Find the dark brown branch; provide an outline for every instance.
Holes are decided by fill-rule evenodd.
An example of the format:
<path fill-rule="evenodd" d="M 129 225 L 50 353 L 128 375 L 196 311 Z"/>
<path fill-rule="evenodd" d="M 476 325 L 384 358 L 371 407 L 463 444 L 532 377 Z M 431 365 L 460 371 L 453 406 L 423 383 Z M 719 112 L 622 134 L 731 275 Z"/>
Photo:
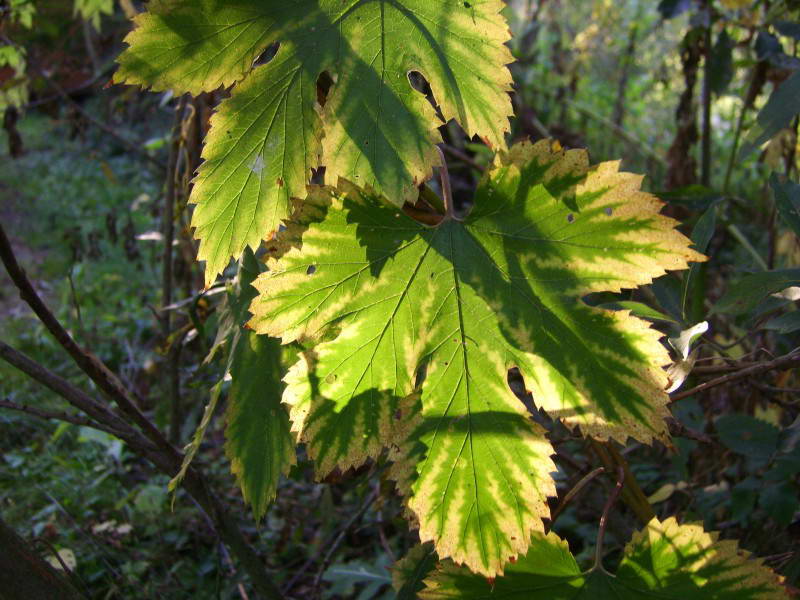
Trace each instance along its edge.
<path fill-rule="evenodd" d="M 545 533 L 551 530 L 555 523 L 558 517 L 563 511 L 572 499 L 592 480 L 598 475 L 606 470 L 604 467 L 599 467 L 585 475 L 570 489 L 555 509 L 551 514 L 550 521 L 545 527 Z"/>
<path fill-rule="evenodd" d="M 151 421 L 145 417 L 138 407 L 133 397 L 114 373 L 109 370 L 97 357 L 80 347 L 51 312 L 40 298 L 17 261 L 3 227 L 0 224 L 0 257 L 9 275 L 19 291 L 21 297 L 30 307 L 56 340 L 67 352 L 86 375 L 110 398 L 115 401 L 121 411 L 139 427 L 147 438 L 169 455 L 178 456 L 178 452 L 163 436 Z"/>
<path fill-rule="evenodd" d="M 633 475 L 626 460 L 611 442 L 603 443 L 590 439 L 590 445 L 600 459 L 608 473 L 615 473 L 618 467 L 622 467 L 625 475 L 624 488 L 622 492 L 622 499 L 644 525 L 655 517 L 655 513 L 646 496 Z"/>
<path fill-rule="evenodd" d="M 594 568 L 605 572 L 602 563 L 603 547 L 605 531 L 610 510 L 613 506 L 622 491 L 624 482 L 626 478 L 625 474 L 625 470 L 621 464 L 617 469 L 617 479 L 615 487 L 604 506 L 600 521 L 596 543 Z"/>
<path fill-rule="evenodd" d="M 129 442 L 130 426 L 106 406 L 99 403 L 75 386 L 0 340 L 0 358 L 43 385 L 63 398 L 73 406 L 86 414 L 96 422 L 114 430 L 116 435 Z"/>
<path fill-rule="evenodd" d="M 671 396 L 671 401 L 675 402 L 705 391 L 711 388 L 751 376 L 774 370 L 787 369 L 800 366 L 800 351 L 794 351 L 794 352 L 774 360 L 762 363 L 707 381 L 692 388 L 675 394 Z"/>
<path fill-rule="evenodd" d="M 80 426 L 90 427 L 120 438 L 120 432 L 106 425 L 97 422 L 89 418 L 60 411 L 46 411 L 26 405 L 16 403 L 7 399 L 0 399 L 0 407 L 30 415 L 45 420 L 56 420 L 65 422 Z"/>

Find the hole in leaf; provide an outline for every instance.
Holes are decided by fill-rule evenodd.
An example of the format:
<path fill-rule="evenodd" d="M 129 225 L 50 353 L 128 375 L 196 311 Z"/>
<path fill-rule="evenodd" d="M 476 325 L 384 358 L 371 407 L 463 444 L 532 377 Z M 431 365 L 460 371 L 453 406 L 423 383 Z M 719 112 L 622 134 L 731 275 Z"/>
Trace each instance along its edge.
<path fill-rule="evenodd" d="M 610 207 L 606 207 L 604 210 L 604 211 L 607 216 L 611 216 L 613 212 L 612 208 Z"/>
<path fill-rule="evenodd" d="M 471 8 L 472 6 L 469 2 L 465 1 L 464 0 L 463 5 L 466 8 Z"/>
<path fill-rule="evenodd" d="M 280 44 L 276 42 L 267 47 L 256 59 L 253 63 L 253 68 L 266 64 L 274 58 L 279 48 Z"/>
<path fill-rule="evenodd" d="M 334 80 L 327 71 L 323 71 L 319 76 L 316 83 L 317 101 L 321 107 L 324 107 L 330 90 L 334 82 Z"/>
<path fill-rule="evenodd" d="M 574 222 L 575 218 L 573 214 L 571 213 L 570 212 L 567 216 L 567 221 L 570 223 Z"/>
<path fill-rule="evenodd" d="M 409 71 L 407 75 L 409 82 L 414 89 L 419 92 L 426 96 L 430 94 L 431 90 L 430 86 L 427 81 L 421 73 L 417 71 Z"/>
<path fill-rule="evenodd" d="M 316 271 L 316 266 L 314 265 L 309 265 L 306 271 L 306 274 L 309 275 L 313 275 Z"/>

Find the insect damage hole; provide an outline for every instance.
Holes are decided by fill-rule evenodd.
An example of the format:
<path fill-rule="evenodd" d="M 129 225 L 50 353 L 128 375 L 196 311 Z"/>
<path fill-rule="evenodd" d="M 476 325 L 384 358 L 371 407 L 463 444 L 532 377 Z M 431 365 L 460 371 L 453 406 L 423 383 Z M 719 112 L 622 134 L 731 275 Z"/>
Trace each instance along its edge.
<path fill-rule="evenodd" d="M 310 276 L 311 275 L 312 275 L 316 272 L 317 268 L 315 265 L 309 265 L 306 270 L 306 274 Z"/>

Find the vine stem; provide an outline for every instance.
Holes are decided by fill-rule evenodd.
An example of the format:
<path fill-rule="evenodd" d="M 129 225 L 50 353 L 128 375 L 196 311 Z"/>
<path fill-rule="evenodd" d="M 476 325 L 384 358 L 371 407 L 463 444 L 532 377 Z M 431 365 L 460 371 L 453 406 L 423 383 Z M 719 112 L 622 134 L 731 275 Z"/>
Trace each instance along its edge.
<path fill-rule="evenodd" d="M 625 486 L 622 492 L 622 499 L 633 512 L 642 524 L 647 524 L 655 517 L 655 513 L 646 496 L 631 472 L 627 462 L 611 442 L 603 443 L 590 439 L 590 445 L 605 467 L 607 472 L 612 473 L 619 467 L 623 468 L 625 477 L 624 481 Z"/>
<path fill-rule="evenodd" d="M 750 376 L 778 369 L 787 369 L 800 366 L 800 349 L 771 361 L 754 365 L 726 375 L 712 379 L 687 390 L 675 394 L 671 396 L 671 401 L 674 402 L 681 400 L 711 388 Z"/>
<path fill-rule="evenodd" d="M 552 512 L 549 525 L 545 526 L 545 534 L 552 529 L 556 520 L 566 507 L 571 500 L 592 480 L 601 473 L 605 472 L 605 468 L 601 466 L 593 470 L 582 477 L 567 493 L 553 512 Z"/>
<path fill-rule="evenodd" d="M 442 189 L 443 199 L 445 207 L 445 220 L 460 220 L 455 215 L 450 178 L 446 160 L 442 149 L 438 146 L 436 146 L 438 152 L 441 160 L 440 175 Z"/>
<path fill-rule="evenodd" d="M 621 464 L 617 469 L 617 479 L 615 487 L 604 506 L 599 525 L 595 553 L 595 560 L 593 570 L 598 569 L 605 572 L 602 562 L 604 538 L 609 512 L 618 498 L 622 490 L 625 478 L 625 470 Z"/>

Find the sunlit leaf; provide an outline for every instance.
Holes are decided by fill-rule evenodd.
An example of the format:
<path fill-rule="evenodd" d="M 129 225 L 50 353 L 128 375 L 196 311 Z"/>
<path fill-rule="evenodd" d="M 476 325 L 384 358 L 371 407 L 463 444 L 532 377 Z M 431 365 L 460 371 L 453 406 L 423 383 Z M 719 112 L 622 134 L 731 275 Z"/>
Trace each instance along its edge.
<path fill-rule="evenodd" d="M 289 198 L 302 196 L 312 168 L 325 164 L 327 180 L 334 184 L 341 176 L 384 195 L 398 206 L 416 196 L 416 187 L 439 161 L 434 144 L 441 140 L 436 128 L 444 124 L 423 94 L 412 87 L 409 73 L 422 73 L 445 120 L 455 119 L 469 136 L 478 135 L 494 147 L 503 147 L 511 109 L 509 94 L 511 77 L 505 65 L 513 60 L 504 43 L 510 36 L 501 13 L 502 0 L 399 0 L 392 2 L 342 2 L 338 0 L 301 0 L 293 2 L 274 0 L 153 0 L 126 40 L 130 47 L 119 57 L 118 81 L 194 94 L 236 84 L 214 119 L 203 155 L 205 159 L 190 200 L 197 204 L 192 221 L 201 242 L 199 258 L 205 261 L 208 282 L 247 246 L 255 247 L 276 229 L 289 210 Z M 323 72 L 334 82 L 326 97 L 316 85 Z M 268 51 L 273 42 L 281 44 L 273 58 Z M 263 54 L 266 65 L 252 66 Z"/>
<path fill-rule="evenodd" d="M 780 584 L 776 574 L 738 548 L 735 541 L 718 539 L 717 533 L 706 533 L 699 524 L 679 525 L 673 517 L 663 522 L 653 519 L 643 530 L 636 532 L 624 551 L 622 560 L 614 575 L 598 568 L 582 573 L 566 543 L 552 533 L 547 536 L 536 534 L 528 554 L 507 567 L 505 576 L 492 581 L 451 564 L 446 564 L 426 580 L 427 587 L 419 596 L 424 600 L 443 600 L 448 598 L 470 600 L 624 600 L 660 599 L 665 600 L 777 600 L 789 597 Z"/>
<path fill-rule="evenodd" d="M 261 294 L 253 303 L 251 325 L 256 331 L 292 340 L 309 337 L 320 342 L 289 371 L 284 399 L 291 407 L 292 425 L 323 475 L 336 467 L 346 469 L 378 456 L 384 447 L 403 442 L 401 399 L 414 393 L 419 375 L 422 418 L 411 437 L 425 450 L 415 469 L 408 507 L 419 517 L 421 540 L 434 540 L 439 556 L 449 556 L 491 577 L 509 558 L 527 549 L 532 529 L 542 529 L 541 517 L 547 515 L 546 496 L 554 494 L 550 445 L 507 384 L 507 369 L 518 367 L 539 408 L 599 439 L 666 439 L 666 376 L 660 367 L 670 361 L 656 331 L 626 311 L 614 312 L 587 307 L 579 298 L 588 293 L 632 288 L 703 257 L 688 248 L 689 240 L 674 230 L 675 221 L 658 214 L 662 203 L 639 189 L 641 177 L 618 171 L 618 163 L 605 163 L 590 171 L 585 151 L 559 152 L 545 142 L 518 145 L 502 155 L 477 190 L 474 209 L 463 222 L 447 218 L 435 227 L 422 225 L 375 196 L 343 184 L 340 190 L 314 189 L 282 239 L 303 231 L 301 245 L 290 250 L 255 282 Z M 568 196 L 580 210 L 572 211 L 563 200 Z"/>

